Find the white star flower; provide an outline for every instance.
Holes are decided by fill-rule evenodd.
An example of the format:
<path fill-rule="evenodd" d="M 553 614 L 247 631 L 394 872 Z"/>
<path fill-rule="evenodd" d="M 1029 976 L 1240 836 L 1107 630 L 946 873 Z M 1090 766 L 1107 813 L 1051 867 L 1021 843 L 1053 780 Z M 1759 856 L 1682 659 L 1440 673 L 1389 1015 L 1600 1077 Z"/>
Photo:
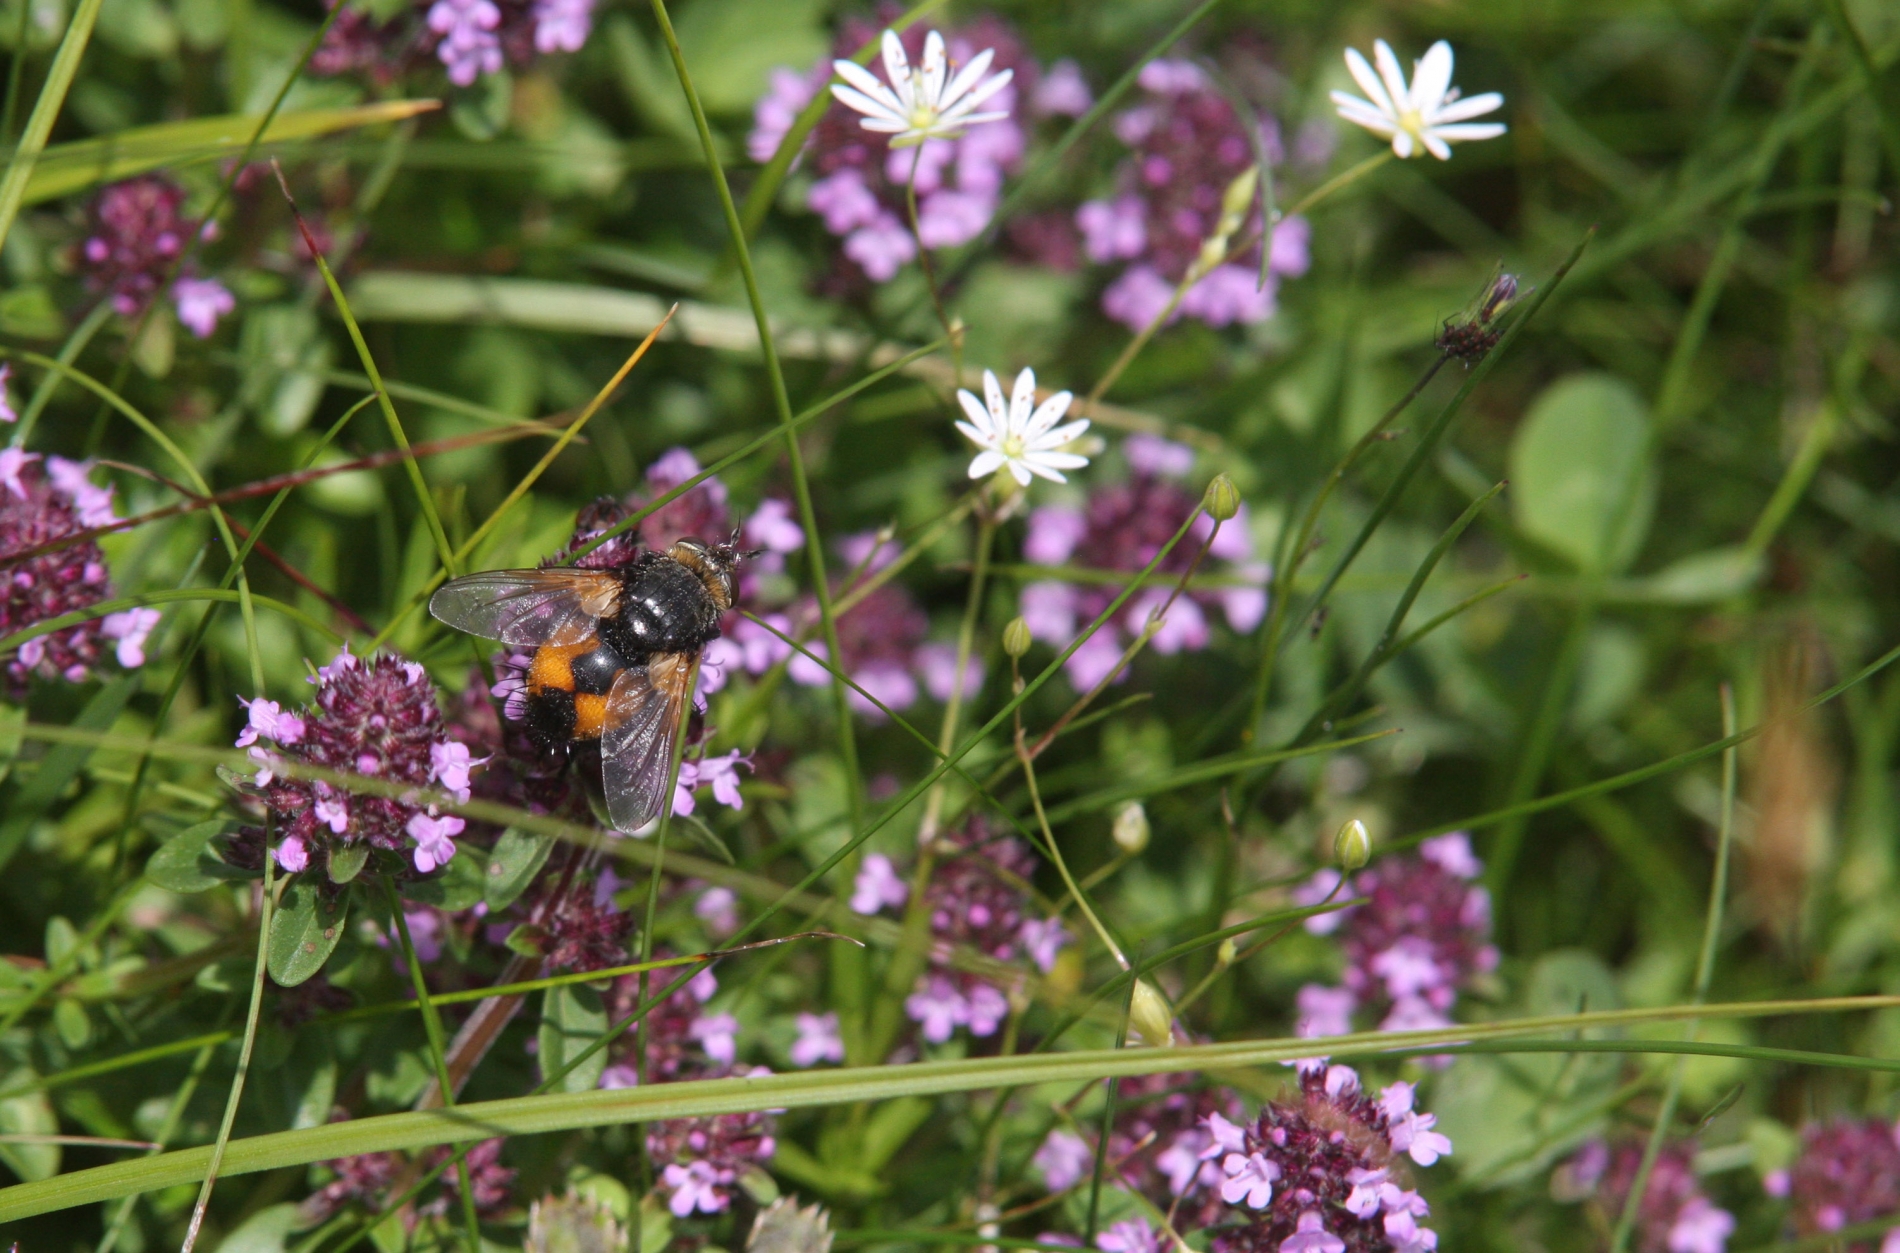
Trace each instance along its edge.
<path fill-rule="evenodd" d="M 1056 427 L 1074 399 L 1070 391 L 1059 392 L 1036 406 L 1034 372 L 1026 368 L 1020 372 L 1007 405 L 996 375 L 987 369 L 983 376 L 986 404 L 967 389 L 960 389 L 957 396 L 970 422 L 957 421 L 956 427 L 982 450 L 970 463 L 969 476 L 978 480 L 1006 468 L 1019 485 L 1027 487 L 1033 474 L 1058 482 L 1067 481 L 1061 471 L 1085 467 L 1088 457 L 1058 450 L 1081 435 L 1090 424 L 1087 418 Z"/>
<path fill-rule="evenodd" d="M 1355 48 L 1345 51 L 1347 67 L 1370 101 L 1336 89 L 1330 93 L 1340 116 L 1382 137 L 1390 138 L 1394 155 L 1404 159 L 1428 151 L 1442 161 L 1451 158 L 1451 143 L 1489 139 L 1506 133 L 1502 123 L 1473 123 L 1468 120 L 1497 110 L 1504 103 L 1500 93 L 1488 92 L 1463 100 L 1451 82 L 1454 55 L 1448 42 L 1438 40 L 1416 64 L 1409 89 L 1395 53 L 1383 39 L 1374 42 L 1378 73 Z"/>
<path fill-rule="evenodd" d="M 848 85 L 832 85 L 833 97 L 864 116 L 860 123 L 864 130 L 892 135 L 891 147 L 915 146 L 931 138 L 955 138 L 969 125 L 1006 119 L 1007 111 L 979 113 L 973 111 L 1012 80 L 1013 69 L 986 77 L 995 50 L 986 48 L 952 76 L 943 40 L 934 30 L 926 38 L 922 66 L 912 69 L 897 34 L 887 29 L 882 36 L 882 54 L 889 85 L 852 60 L 834 60 L 834 70 Z"/>

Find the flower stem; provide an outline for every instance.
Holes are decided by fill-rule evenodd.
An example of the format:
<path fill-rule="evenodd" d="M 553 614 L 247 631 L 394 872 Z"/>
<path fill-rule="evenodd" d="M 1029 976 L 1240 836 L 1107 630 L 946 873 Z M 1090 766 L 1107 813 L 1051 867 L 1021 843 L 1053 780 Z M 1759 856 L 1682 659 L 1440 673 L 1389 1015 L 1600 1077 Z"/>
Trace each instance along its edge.
<path fill-rule="evenodd" d="M 446 1063 L 443 1031 L 438 1010 L 430 996 L 406 920 L 406 916 L 392 880 L 384 878 L 383 887 L 421 1014 L 442 1104 L 445 1109 L 455 1106 L 455 1094 Z M 482 1243 L 465 1153 L 456 1154 L 455 1163 L 464 1222 L 470 1253 L 481 1253 Z"/>
<path fill-rule="evenodd" d="M 906 203 L 910 226 L 917 245 L 920 267 L 934 309 L 951 348 L 954 376 L 960 383 L 962 375 L 962 337 L 958 329 L 953 327 L 942 302 L 942 294 L 937 281 L 929 250 L 922 238 L 916 189 L 916 179 L 922 163 L 923 145 L 916 147 L 909 178 L 906 182 Z"/>

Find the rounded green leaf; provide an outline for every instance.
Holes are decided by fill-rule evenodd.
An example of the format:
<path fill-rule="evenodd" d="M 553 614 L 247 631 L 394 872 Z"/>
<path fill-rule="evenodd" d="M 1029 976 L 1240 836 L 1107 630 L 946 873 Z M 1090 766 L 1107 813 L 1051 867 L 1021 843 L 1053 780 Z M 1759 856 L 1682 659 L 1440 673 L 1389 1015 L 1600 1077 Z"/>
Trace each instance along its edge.
<path fill-rule="evenodd" d="M 543 995 L 542 1017 L 538 1035 L 538 1057 L 544 1073 L 551 1075 L 559 1072 L 605 1033 L 608 1023 L 606 1011 L 599 993 L 584 983 L 547 989 Z M 593 1091 L 607 1062 L 607 1050 L 601 1049 L 562 1079 L 559 1090 L 572 1093 Z"/>
<path fill-rule="evenodd" d="M 1650 444 L 1649 421 L 1643 401 L 1628 384 L 1608 374 L 1575 374 L 1553 384 L 1540 395 L 1518 429 L 1510 453 L 1511 496 L 1517 525 L 1526 536 L 1569 560 L 1587 574 L 1620 572 L 1636 556 L 1646 535 L 1656 505 L 1657 479 Z"/>
<path fill-rule="evenodd" d="M 503 831 L 490 855 L 484 876 L 483 897 L 491 912 L 503 910 L 520 896 L 544 864 L 555 842 L 555 836 L 528 833 L 511 827 Z"/>
<path fill-rule="evenodd" d="M 280 986 L 291 987 L 301 984 L 322 969 L 342 937 L 348 902 L 348 891 L 324 892 L 312 876 L 303 876 L 291 884 L 272 920 L 267 959 L 269 976 Z"/>
<path fill-rule="evenodd" d="M 159 848 L 147 862 L 146 877 L 155 885 L 180 894 L 190 894 L 204 891 L 230 880 L 256 877 L 254 873 L 230 865 L 221 859 L 213 841 L 231 826 L 225 820 L 214 819 L 188 827 Z"/>

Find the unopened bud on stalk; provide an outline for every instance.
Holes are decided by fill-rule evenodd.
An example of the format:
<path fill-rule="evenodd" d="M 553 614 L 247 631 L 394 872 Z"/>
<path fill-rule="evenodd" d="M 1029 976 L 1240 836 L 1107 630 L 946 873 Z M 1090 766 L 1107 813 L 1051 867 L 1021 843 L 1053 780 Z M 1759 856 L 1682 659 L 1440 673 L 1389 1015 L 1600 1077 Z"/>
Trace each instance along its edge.
<path fill-rule="evenodd" d="M 1129 1014 L 1131 1024 L 1142 1041 L 1157 1048 L 1172 1045 L 1172 1012 L 1164 996 L 1148 980 L 1138 980 L 1134 989 Z"/>
<path fill-rule="evenodd" d="M 1235 938 L 1230 936 L 1222 941 L 1217 950 L 1216 958 L 1218 966 L 1223 969 L 1232 965 L 1237 957 L 1237 946 Z"/>
<path fill-rule="evenodd" d="M 1025 655 L 1031 645 L 1031 634 L 1025 619 L 1018 615 L 1006 625 L 1002 635 L 1002 642 L 1004 650 L 1008 656 L 1018 659 Z"/>
<path fill-rule="evenodd" d="M 1257 166 L 1249 166 L 1229 184 L 1223 195 L 1221 212 L 1220 233 L 1225 236 L 1239 229 L 1253 203 L 1258 183 L 1259 172 Z"/>
<path fill-rule="evenodd" d="M 1354 818 L 1343 824 L 1336 834 L 1333 849 L 1335 861 L 1341 870 L 1350 873 L 1368 864 L 1371 849 L 1369 833 L 1361 820 Z"/>
<path fill-rule="evenodd" d="M 1238 488 L 1225 472 L 1215 475 L 1204 492 L 1203 505 L 1207 514 L 1217 521 L 1225 522 L 1235 517 L 1238 512 L 1241 500 Z"/>
<path fill-rule="evenodd" d="M 1151 832 L 1150 824 L 1142 804 L 1138 801 L 1127 804 L 1115 816 L 1112 828 L 1112 837 L 1116 845 L 1125 853 L 1132 856 L 1141 853 L 1149 843 Z"/>

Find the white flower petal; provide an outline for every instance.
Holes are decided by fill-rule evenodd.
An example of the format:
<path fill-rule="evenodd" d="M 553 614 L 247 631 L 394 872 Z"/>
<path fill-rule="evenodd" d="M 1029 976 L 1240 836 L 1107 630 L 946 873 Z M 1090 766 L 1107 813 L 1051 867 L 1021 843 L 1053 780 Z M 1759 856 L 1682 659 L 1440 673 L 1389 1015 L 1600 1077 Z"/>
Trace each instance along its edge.
<path fill-rule="evenodd" d="M 1032 467 L 1021 459 L 1013 459 L 1008 462 L 1009 470 L 1020 486 L 1026 487 L 1030 484 Z M 1055 476 L 1057 481 L 1065 481 L 1058 475 Z"/>
<path fill-rule="evenodd" d="M 954 138 L 961 134 L 963 128 L 973 125 L 1007 119 L 1011 116 L 1006 110 L 993 112 L 959 115 L 942 124 L 947 128 L 936 132 L 946 138 Z"/>
<path fill-rule="evenodd" d="M 970 424 L 962 421 L 954 422 L 956 429 L 980 448 L 991 449 L 995 447 L 997 443 L 993 436 L 987 435 Z"/>
<path fill-rule="evenodd" d="M 1389 136 L 1396 128 L 1393 120 L 1367 102 L 1344 92 L 1334 91 L 1332 95 L 1339 116 L 1350 122 L 1382 136 Z"/>
<path fill-rule="evenodd" d="M 994 95 L 1013 80 L 1013 69 L 1006 69 L 979 85 L 967 97 L 957 102 L 963 109 L 972 108 L 984 102 Z M 997 114 L 998 117 L 1008 117 L 1007 111 Z"/>
<path fill-rule="evenodd" d="M 1449 141 L 1456 142 L 1478 141 L 1495 138 L 1507 133 L 1507 126 L 1500 123 L 1461 123 L 1434 127 L 1431 132 Z"/>
<path fill-rule="evenodd" d="M 1429 112 L 1443 104 L 1445 96 L 1450 87 L 1453 71 L 1453 52 L 1448 42 L 1439 39 L 1415 64 L 1410 98 L 1412 108 L 1422 115 L 1429 116 Z"/>
<path fill-rule="evenodd" d="M 983 433 L 983 439 L 995 441 L 999 433 L 989 411 L 975 395 L 966 389 L 959 389 L 957 395 L 960 404 L 974 426 Z"/>
<path fill-rule="evenodd" d="M 1042 463 L 1041 457 L 1023 459 L 1013 462 L 1011 466 L 1013 472 L 1017 472 L 1020 466 L 1028 473 L 1018 473 L 1019 482 L 1025 487 L 1029 484 L 1028 472 L 1058 483 L 1065 483 L 1067 478 L 1056 469 Z"/>
<path fill-rule="evenodd" d="M 901 42 L 894 31 L 887 29 L 882 35 L 882 57 L 891 88 L 907 114 L 915 103 L 909 64 Z"/>
<path fill-rule="evenodd" d="M 907 122 L 887 117 L 864 117 L 860 122 L 861 129 L 881 134 L 902 135 L 908 128 Z M 903 140 L 893 140 L 890 146 L 897 147 L 905 146 Z"/>
<path fill-rule="evenodd" d="M 944 89 L 947 72 L 947 56 L 941 35 L 933 30 L 927 36 L 924 51 L 922 68 L 921 101 L 928 107 L 935 109 L 940 107 L 944 99 Z"/>
<path fill-rule="evenodd" d="M 1064 391 L 1050 396 L 1035 410 L 1027 425 L 1028 437 L 1033 444 L 1041 440 L 1066 413 L 1073 400 L 1072 392 Z M 1080 423 L 1084 428 L 1088 424 L 1086 419 Z"/>
<path fill-rule="evenodd" d="M 951 78 L 942 91 L 939 100 L 940 105 L 946 109 L 955 105 L 985 74 L 994 57 L 994 49 L 985 49 L 974 57 Z"/>
<path fill-rule="evenodd" d="M 1013 433 L 1026 438 L 1035 405 L 1035 377 L 1032 369 L 1024 368 L 1019 373 L 1014 384 L 1010 405 L 1010 427 Z"/>
<path fill-rule="evenodd" d="M 894 112 L 899 110 L 900 102 L 889 86 L 863 66 L 848 60 L 838 60 L 833 63 L 834 73 L 868 97 L 884 103 Z"/>
<path fill-rule="evenodd" d="M 1001 435 L 1009 432 L 1010 428 L 1008 411 L 1000 384 L 993 371 L 986 369 L 983 375 L 983 381 L 986 401 L 994 429 Z"/>
<path fill-rule="evenodd" d="M 1503 96 L 1495 92 L 1489 92 L 1445 104 L 1427 117 L 1433 125 L 1463 121 L 1489 113 L 1501 107 L 1504 102 Z"/>
<path fill-rule="evenodd" d="M 1413 155 L 1414 147 L 1412 136 L 1404 130 L 1395 130 L 1392 136 L 1392 148 L 1395 155 L 1402 159 L 1408 159 Z"/>
<path fill-rule="evenodd" d="M 1031 449 L 1042 450 L 1059 448 L 1078 438 L 1089 427 L 1089 420 L 1082 419 L 1077 421 L 1043 433 L 1030 443 Z"/>
<path fill-rule="evenodd" d="M 1372 67 L 1357 49 L 1348 48 L 1344 54 L 1349 71 L 1375 108 L 1389 116 L 1396 117 L 1397 111 Z M 1338 101 L 1340 93 L 1334 92 L 1334 99 Z"/>
<path fill-rule="evenodd" d="M 1028 459 L 1040 464 L 1067 469 L 1080 469 L 1088 464 L 1088 457 L 1077 454 L 1053 451 L 1035 450 L 1027 455 Z"/>
<path fill-rule="evenodd" d="M 1449 144 L 1436 132 L 1428 130 L 1420 134 L 1420 140 L 1427 151 L 1442 161 L 1449 160 L 1452 154 Z"/>
<path fill-rule="evenodd" d="M 1394 105 L 1394 117 L 1409 103 L 1410 96 L 1400 64 L 1390 45 L 1382 39 L 1375 41 L 1375 62 L 1389 97 Z"/>
<path fill-rule="evenodd" d="M 894 122 L 901 126 L 907 123 L 896 114 L 893 108 L 846 85 L 834 84 L 830 90 L 835 99 L 863 115 L 866 122 L 871 120 Z"/>
<path fill-rule="evenodd" d="M 969 477 L 973 479 L 980 479 L 992 475 L 1004 465 L 1007 460 L 1000 452 L 988 450 L 980 453 L 970 464 Z M 1027 479 L 1022 480 L 1026 485 Z"/>

